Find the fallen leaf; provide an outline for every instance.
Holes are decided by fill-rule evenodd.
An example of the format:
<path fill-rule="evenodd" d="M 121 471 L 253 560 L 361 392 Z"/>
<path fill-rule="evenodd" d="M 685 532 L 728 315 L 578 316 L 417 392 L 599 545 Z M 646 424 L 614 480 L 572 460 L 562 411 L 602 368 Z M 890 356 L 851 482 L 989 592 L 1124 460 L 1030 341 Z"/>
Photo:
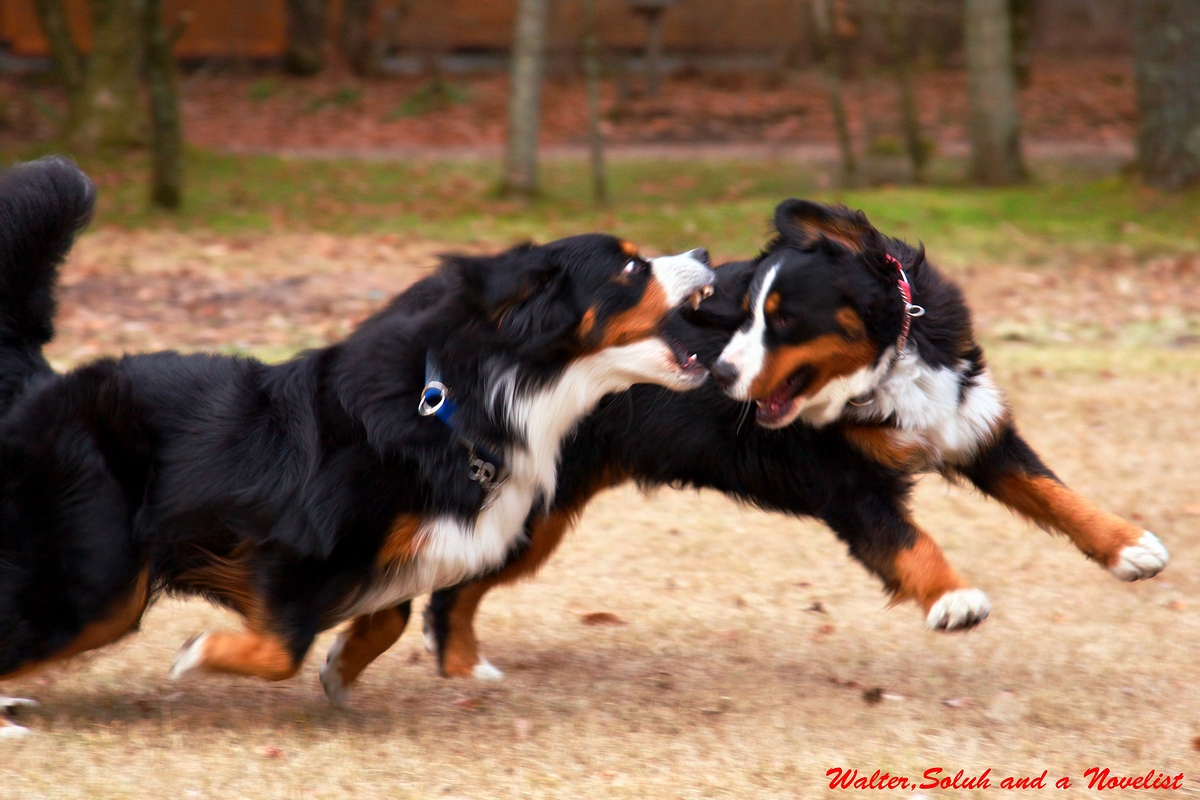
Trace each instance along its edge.
<path fill-rule="evenodd" d="M 884 691 L 882 687 L 877 687 L 869 689 L 863 691 L 863 699 L 869 704 L 877 704 L 883 701 L 884 695 Z"/>
<path fill-rule="evenodd" d="M 623 625 L 627 624 L 624 620 L 614 613 L 608 612 L 589 612 L 581 615 L 580 619 L 583 624 L 591 626 L 612 625 Z"/>
<path fill-rule="evenodd" d="M 960 698 L 943 699 L 942 703 L 947 706 L 952 708 L 959 709 L 969 707 L 973 705 L 973 701 L 971 698 L 964 697 Z"/>
<path fill-rule="evenodd" d="M 1192 743 L 1194 748 L 1198 751 L 1200 751 L 1200 735 L 1194 739 Z"/>
<path fill-rule="evenodd" d="M 525 740 L 529 738 L 532 732 L 532 725 L 530 719 L 518 717 L 514 721 L 514 732 L 518 740 Z"/>
<path fill-rule="evenodd" d="M 1186 601 L 1177 598 L 1170 601 L 1167 605 L 1168 608 L 1175 611 L 1182 611 L 1186 609 Z"/>
<path fill-rule="evenodd" d="M 836 629 L 834 625 L 826 623 L 819 627 L 817 633 L 820 635 L 829 635 L 834 633 Z"/>
<path fill-rule="evenodd" d="M 1183 513 L 1190 515 L 1195 515 L 1200 516 L 1200 503 L 1189 503 L 1183 505 L 1182 508 Z"/>
<path fill-rule="evenodd" d="M 472 697 L 462 697 L 452 701 L 452 705 L 457 708 L 465 711 L 476 712 L 481 710 L 481 705 L 477 699 Z"/>
<path fill-rule="evenodd" d="M 284 753 L 283 749 L 277 746 L 265 746 L 259 749 L 259 753 L 266 758 L 277 759 L 283 757 Z"/>

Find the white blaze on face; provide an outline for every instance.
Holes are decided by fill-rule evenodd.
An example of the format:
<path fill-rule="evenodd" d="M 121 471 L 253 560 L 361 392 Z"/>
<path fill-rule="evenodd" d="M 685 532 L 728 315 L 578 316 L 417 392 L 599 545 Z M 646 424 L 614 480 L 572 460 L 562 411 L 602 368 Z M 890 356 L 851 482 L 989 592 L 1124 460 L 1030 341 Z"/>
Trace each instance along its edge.
<path fill-rule="evenodd" d="M 668 307 L 673 308 L 679 305 L 695 292 L 713 283 L 716 275 L 708 266 L 693 256 L 694 250 L 684 253 L 650 259 L 652 275 L 663 287 L 666 293 Z"/>
<path fill-rule="evenodd" d="M 757 293 L 754 298 L 753 317 L 751 326 L 735 333 L 720 356 L 719 361 L 736 370 L 738 377 L 726 391 L 729 396 L 736 400 L 745 401 L 750 399 L 750 388 L 762 369 L 766 355 L 765 341 L 766 317 L 764 306 L 766 298 L 769 294 L 779 268 L 778 262 L 766 273 Z"/>

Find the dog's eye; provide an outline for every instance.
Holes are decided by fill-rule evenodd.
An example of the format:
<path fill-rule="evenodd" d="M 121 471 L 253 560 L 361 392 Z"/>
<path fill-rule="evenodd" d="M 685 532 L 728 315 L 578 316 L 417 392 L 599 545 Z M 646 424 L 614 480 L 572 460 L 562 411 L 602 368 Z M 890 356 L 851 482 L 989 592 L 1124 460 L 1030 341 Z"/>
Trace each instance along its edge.
<path fill-rule="evenodd" d="M 635 260 L 630 260 L 625 266 L 622 271 L 622 275 L 631 275 L 645 272 L 648 266 L 646 262 Z"/>

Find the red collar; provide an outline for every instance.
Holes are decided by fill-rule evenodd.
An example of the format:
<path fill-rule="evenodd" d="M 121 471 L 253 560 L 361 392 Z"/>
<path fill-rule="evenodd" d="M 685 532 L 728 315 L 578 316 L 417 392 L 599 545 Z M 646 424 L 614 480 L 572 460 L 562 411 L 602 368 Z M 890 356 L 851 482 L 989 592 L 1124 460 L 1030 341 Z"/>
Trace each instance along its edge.
<path fill-rule="evenodd" d="M 905 303 L 905 312 L 902 324 L 902 330 L 896 344 L 896 359 L 903 358 L 911 328 L 911 319 L 925 314 L 925 308 L 912 304 L 912 292 L 910 283 L 900 261 L 890 254 L 886 254 L 885 257 L 889 263 L 894 265 L 899 275 L 897 284 Z"/>

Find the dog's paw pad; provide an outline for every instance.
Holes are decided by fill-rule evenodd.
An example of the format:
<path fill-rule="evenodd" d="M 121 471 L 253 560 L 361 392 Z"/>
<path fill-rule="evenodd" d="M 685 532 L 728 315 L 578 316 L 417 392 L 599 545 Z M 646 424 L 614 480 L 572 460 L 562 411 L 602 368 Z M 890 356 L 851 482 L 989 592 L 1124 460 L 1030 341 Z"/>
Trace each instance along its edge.
<path fill-rule="evenodd" d="M 476 680 L 484 682 L 499 682 L 505 679 L 505 674 L 489 662 L 486 658 L 480 657 L 479 662 L 472 669 L 472 677 Z"/>
<path fill-rule="evenodd" d="M 174 660 L 169 676 L 173 680 L 181 677 L 201 664 L 203 659 L 204 645 L 209 633 L 204 632 L 188 640 L 179 651 Z"/>
<path fill-rule="evenodd" d="M 936 601 L 928 613 L 925 624 L 927 629 L 949 632 L 969 629 L 984 621 L 989 616 L 991 609 L 990 601 L 984 593 L 977 589 L 957 589 L 946 593 Z"/>
<path fill-rule="evenodd" d="M 1168 552 L 1158 537 L 1148 531 L 1144 531 L 1142 536 L 1137 543 L 1125 547 L 1120 551 L 1116 563 L 1109 568 L 1113 575 L 1124 581 L 1134 581 L 1150 578 L 1156 575 L 1166 567 L 1170 559 Z"/>

